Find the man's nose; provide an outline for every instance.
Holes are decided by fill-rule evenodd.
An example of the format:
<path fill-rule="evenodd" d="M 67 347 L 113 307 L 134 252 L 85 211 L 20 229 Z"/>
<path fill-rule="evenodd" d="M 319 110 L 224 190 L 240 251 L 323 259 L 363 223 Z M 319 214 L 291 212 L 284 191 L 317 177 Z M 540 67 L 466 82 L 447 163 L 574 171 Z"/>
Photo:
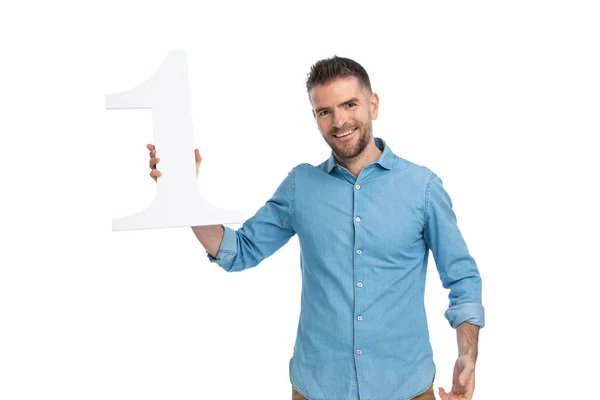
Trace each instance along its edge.
<path fill-rule="evenodd" d="M 343 127 L 347 120 L 343 112 L 336 111 L 338 112 L 334 112 L 333 117 L 333 125 L 334 127 L 339 129 L 339 128 Z"/>

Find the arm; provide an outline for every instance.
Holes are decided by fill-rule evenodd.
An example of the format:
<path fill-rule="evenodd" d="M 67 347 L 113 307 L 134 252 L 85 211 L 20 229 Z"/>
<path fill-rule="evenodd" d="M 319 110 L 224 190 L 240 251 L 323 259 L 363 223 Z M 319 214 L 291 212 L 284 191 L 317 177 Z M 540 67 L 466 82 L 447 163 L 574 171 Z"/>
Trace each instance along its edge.
<path fill-rule="evenodd" d="M 458 350 L 459 357 L 469 357 L 475 363 L 477 359 L 478 353 L 478 340 L 480 327 L 476 325 L 471 324 L 467 322 L 462 322 L 456 329 L 457 336 Z"/>
<path fill-rule="evenodd" d="M 457 328 L 457 338 L 459 351 L 459 355 L 455 363 L 453 375 L 453 384 L 450 393 L 446 392 L 443 387 L 439 387 L 439 394 L 442 400 L 468 400 L 472 399 L 475 385 L 475 365 L 477 357 L 477 348 L 478 336 L 480 327 L 463 321 Z"/>
<path fill-rule="evenodd" d="M 426 188 L 426 221 L 424 233 L 427 244 L 431 248 L 442 283 L 445 288 L 450 289 L 449 299 L 450 303 L 445 315 L 452 327 L 456 329 L 458 346 L 458 357 L 454 366 L 452 390 L 448 393 L 440 386 L 439 393 L 442 400 L 463 400 L 472 398 L 475 384 L 475 364 L 478 353 L 478 338 L 480 327 L 484 326 L 484 310 L 481 299 L 481 280 L 477 266 L 470 254 L 458 226 L 450 197 L 444 189 L 441 180 L 433 173 Z"/>
<path fill-rule="evenodd" d="M 482 288 L 480 275 L 474 259 L 470 254 L 464 239 L 458 227 L 456 218 L 450 197 L 443 187 L 441 179 L 432 173 L 427 186 L 425 199 L 425 219 L 424 236 L 427 244 L 431 250 L 444 288 L 450 289 L 449 297 L 450 303 L 445 315 L 451 326 L 455 328 L 465 321 L 483 328 L 485 323 L 482 301 Z"/>
<path fill-rule="evenodd" d="M 237 230 L 222 226 L 195 227 L 194 232 L 206 249 L 209 261 L 216 263 L 227 271 L 239 271 L 256 266 L 263 260 L 271 255 L 289 241 L 295 233 L 292 219 L 295 190 L 295 170 L 293 169 L 279 186 L 271 198 L 258 210 L 256 214 L 243 223 L 242 227 Z"/>
<path fill-rule="evenodd" d="M 206 250 L 208 254 L 215 258 L 217 257 L 217 254 L 223 238 L 224 232 L 224 225 L 208 225 L 206 226 L 193 226 L 192 229 L 197 238 Z"/>
<path fill-rule="evenodd" d="M 210 225 L 206 226 L 193 226 L 192 229 L 198 239 L 211 257 L 216 258 L 224 237 L 224 231 L 225 229 L 223 225 Z M 157 156 L 157 152 L 155 146 L 152 144 L 148 144 L 147 147 L 150 152 L 150 160 L 149 165 L 151 169 L 150 176 L 157 182 L 158 178 L 163 174 L 157 169 L 157 165 L 160 160 Z M 196 177 L 198 174 L 202 159 L 198 149 L 194 150 L 196 169 Z"/>

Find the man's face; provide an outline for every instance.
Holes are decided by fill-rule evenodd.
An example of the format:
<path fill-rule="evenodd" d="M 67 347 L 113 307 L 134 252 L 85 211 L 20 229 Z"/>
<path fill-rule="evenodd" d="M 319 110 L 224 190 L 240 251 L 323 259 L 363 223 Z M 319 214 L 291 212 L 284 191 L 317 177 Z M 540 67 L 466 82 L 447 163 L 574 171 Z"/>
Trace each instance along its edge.
<path fill-rule="evenodd" d="M 317 122 L 320 132 L 338 159 L 351 159 L 360 154 L 367 146 L 372 138 L 372 120 L 377 119 L 378 107 L 378 95 L 368 93 L 368 89 L 364 87 L 356 77 L 352 76 L 313 87 L 310 92 L 310 98 L 313 109 L 313 114 Z"/>

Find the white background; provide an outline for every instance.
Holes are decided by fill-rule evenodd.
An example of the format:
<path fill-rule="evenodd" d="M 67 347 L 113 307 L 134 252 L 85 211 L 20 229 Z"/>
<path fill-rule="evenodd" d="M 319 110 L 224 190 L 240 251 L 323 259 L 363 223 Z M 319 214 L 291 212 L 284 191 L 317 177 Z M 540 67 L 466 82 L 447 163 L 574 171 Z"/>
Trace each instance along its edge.
<path fill-rule="evenodd" d="M 400 156 L 438 172 L 452 198 L 459 224 L 483 277 L 487 325 L 481 332 L 475 399 L 537 399 L 594 398 L 598 370 L 598 290 L 598 145 L 592 144 L 600 132 L 600 13 L 594 1 L 419 2 L 411 5 L 376 2 L 211 2 L 151 4 L 147 2 L 49 3 L 23 2 L 0 8 L 0 153 L 2 170 L 0 188 L 0 399 L 290 399 L 288 368 L 296 333 L 300 296 L 299 247 L 295 238 L 255 269 L 229 274 L 210 262 L 189 228 L 112 232 L 110 220 L 145 209 L 155 194 L 155 182 L 149 178 L 147 143 L 153 142 L 150 110 L 106 111 L 103 95 L 126 90 L 150 77 L 170 49 L 188 51 L 195 141 L 204 158 L 198 182 L 207 200 L 224 207 L 257 210 L 271 195 L 290 169 L 301 162 L 320 163 L 330 154 L 315 125 L 304 86 L 306 75 L 314 61 L 336 54 L 355 59 L 367 69 L 382 106 L 373 130 Z M 448 300 L 432 262 L 429 269 L 426 301 L 437 372 L 435 385 L 449 389 L 456 352 L 455 334 L 443 316 Z"/>

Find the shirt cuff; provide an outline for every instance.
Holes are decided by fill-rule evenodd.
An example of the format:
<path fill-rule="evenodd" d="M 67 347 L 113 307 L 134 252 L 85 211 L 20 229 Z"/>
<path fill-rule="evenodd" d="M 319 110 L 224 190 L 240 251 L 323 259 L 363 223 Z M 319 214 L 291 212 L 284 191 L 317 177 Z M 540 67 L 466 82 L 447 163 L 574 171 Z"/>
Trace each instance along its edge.
<path fill-rule="evenodd" d="M 478 303 L 464 303 L 448 308 L 444 315 L 454 329 L 455 328 L 462 323 L 466 322 L 483 328 L 485 324 L 485 314 L 484 307 Z"/>
<path fill-rule="evenodd" d="M 224 226 L 224 232 L 222 240 L 216 257 L 212 257 L 207 251 L 206 254 L 210 262 L 216 263 L 222 267 L 223 267 L 233 261 L 233 260 L 237 254 L 237 236 L 235 230 L 232 229 Z"/>

